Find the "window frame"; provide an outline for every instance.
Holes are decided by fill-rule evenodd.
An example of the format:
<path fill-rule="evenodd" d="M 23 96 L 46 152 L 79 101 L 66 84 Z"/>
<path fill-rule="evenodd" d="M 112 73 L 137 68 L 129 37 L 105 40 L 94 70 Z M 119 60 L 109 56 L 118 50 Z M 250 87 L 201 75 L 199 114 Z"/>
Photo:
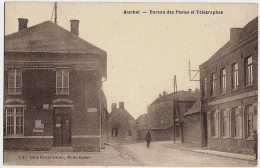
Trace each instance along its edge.
<path fill-rule="evenodd" d="M 231 109 L 232 125 L 231 123 L 232 129 L 232 138 L 238 139 L 238 137 L 239 139 L 241 135 L 240 135 L 242 132 L 242 130 L 239 130 L 240 126 L 242 123 L 240 123 L 239 108 L 237 107 L 235 107 Z"/>
<path fill-rule="evenodd" d="M 8 72 L 8 80 L 7 89 L 7 93 L 13 95 L 11 94 L 15 95 L 19 95 L 22 94 L 22 73 L 22 69 L 20 68 L 11 68 L 13 69 L 9 69 Z M 17 76 L 20 75 L 21 77 L 20 85 L 21 85 L 20 87 L 17 87 Z M 11 80 L 13 80 L 14 86 L 10 86 Z M 12 75 L 15 77 L 11 78 L 11 76 Z M 14 92 L 11 92 L 11 90 L 14 90 Z M 14 70 L 14 72 L 12 72 L 10 71 Z M 20 70 L 20 72 L 18 72 L 16 71 Z M 20 89 L 20 93 L 19 91 Z"/>
<path fill-rule="evenodd" d="M 204 81 L 204 91 L 203 98 L 206 99 L 207 97 L 207 78 L 205 76 Z"/>
<path fill-rule="evenodd" d="M 59 95 L 69 95 L 69 82 L 70 84 L 69 79 L 69 68 L 67 67 L 60 67 L 56 69 L 56 94 Z M 68 80 L 67 87 L 64 87 L 64 77 L 66 77 L 67 75 Z M 59 87 L 58 86 L 58 77 L 61 76 L 61 85 L 63 86 Z M 66 69 L 67 73 L 67 74 L 65 73 L 64 75 L 63 73 Z M 61 74 L 58 74 L 60 70 L 61 70 Z M 61 89 L 61 92 L 57 91 Z M 67 92 L 63 91 L 66 90 L 67 90 Z"/>
<path fill-rule="evenodd" d="M 226 68 L 222 68 L 224 69 L 221 69 L 220 74 L 220 92 L 222 93 L 226 93 L 226 92 L 227 86 L 226 88 L 227 84 L 227 79 L 226 81 L 227 77 Z"/>
<path fill-rule="evenodd" d="M 211 81 L 212 79 L 211 84 L 211 96 L 215 96 L 216 94 L 216 81 L 217 83 L 216 78 L 216 73 L 213 73 L 211 76 Z"/>
<path fill-rule="evenodd" d="M 231 69 L 232 67 L 232 80 L 231 78 L 232 84 L 232 90 L 238 90 L 239 86 L 239 69 L 238 62 L 237 62 L 233 64 L 232 63 Z M 237 64 L 237 69 L 236 67 Z"/>
<path fill-rule="evenodd" d="M 245 138 L 248 139 L 253 139 L 254 125 L 254 120 L 257 120 L 257 118 L 255 118 L 254 113 L 254 107 L 251 103 L 250 105 L 245 106 L 245 116 L 244 114 L 245 119 L 244 117 L 245 123 L 245 129 L 244 127 L 246 136 Z M 249 115 L 251 115 L 252 119 L 251 124 L 251 128 L 250 137 L 249 134 L 249 121 L 248 123 L 249 119 Z M 249 108 L 251 107 L 252 108 L 252 112 L 249 112 Z"/>
<path fill-rule="evenodd" d="M 9 137 L 13 137 L 24 136 L 24 110 L 25 110 L 23 106 L 15 106 L 13 107 L 6 107 L 5 110 L 5 121 L 6 119 L 5 125 L 6 127 L 5 132 L 5 136 Z M 17 117 L 22 117 L 22 134 L 17 134 Z M 13 119 L 13 134 L 10 134 L 8 131 L 8 126 L 9 128 L 8 121 L 8 117 L 12 117 Z M 22 110 L 22 114 L 17 114 L 18 110 L 16 109 L 21 108 Z M 8 114 L 8 109 L 13 109 L 13 114 Z M 20 124 L 19 126 L 21 126 Z"/>
<path fill-rule="evenodd" d="M 248 56 L 250 57 L 245 58 L 245 85 L 248 86 L 252 86 L 253 84 L 254 79 L 253 78 L 253 56 Z M 251 63 L 248 63 L 248 62 L 251 57 Z M 250 80 L 249 78 L 250 76 Z"/>

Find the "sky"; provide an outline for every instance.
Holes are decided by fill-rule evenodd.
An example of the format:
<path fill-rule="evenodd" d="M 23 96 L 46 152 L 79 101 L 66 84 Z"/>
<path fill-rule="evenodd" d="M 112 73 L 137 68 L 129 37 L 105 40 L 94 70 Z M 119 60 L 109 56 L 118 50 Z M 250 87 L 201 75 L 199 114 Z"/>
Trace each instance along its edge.
<path fill-rule="evenodd" d="M 198 70 L 200 65 L 208 59 L 221 47 L 230 39 L 230 27 L 243 27 L 250 21 L 258 16 L 257 4 L 246 4 L 196 3 L 89 3 L 85 2 L 78 3 L 58 2 L 58 25 L 70 31 L 70 19 L 76 19 L 80 21 L 79 26 L 79 36 L 83 39 L 104 50 L 107 52 L 107 70 L 108 74 L 107 81 L 102 85 L 107 99 L 108 111 L 110 112 L 112 103 L 124 102 L 126 110 L 135 118 L 147 112 L 147 106 L 153 102 L 164 90 L 168 93 L 173 92 L 173 79 L 176 74 L 178 90 L 186 90 L 199 88 L 199 81 L 189 81 L 188 62 L 190 60 L 192 69 Z M 54 2 L 5 2 L 5 30 L 4 34 L 7 35 L 18 31 L 18 18 L 28 18 L 28 27 L 41 23 L 47 20 L 51 20 Z M 215 15 L 191 14 L 192 10 L 223 11 L 223 14 Z M 189 11 L 189 14 L 150 14 L 150 10 L 155 11 Z M 124 10 L 139 10 L 147 14 L 124 14 Z"/>

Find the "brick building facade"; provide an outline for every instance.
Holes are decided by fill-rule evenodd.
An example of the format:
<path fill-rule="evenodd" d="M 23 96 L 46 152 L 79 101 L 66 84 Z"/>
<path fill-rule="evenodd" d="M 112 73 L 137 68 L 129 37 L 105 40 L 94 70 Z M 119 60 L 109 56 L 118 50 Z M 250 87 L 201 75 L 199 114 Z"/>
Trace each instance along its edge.
<path fill-rule="evenodd" d="M 183 121 L 183 142 L 185 143 L 189 143 L 194 144 L 200 146 L 202 146 L 202 131 L 201 118 L 202 120 L 201 113 L 201 103 L 200 99 L 184 114 Z"/>
<path fill-rule="evenodd" d="M 113 103 L 111 109 L 111 113 L 109 114 L 108 125 L 108 141 L 111 142 L 118 142 L 131 141 L 135 141 L 137 138 L 136 121 L 127 111 L 124 106 L 124 102 L 119 102 L 119 108 L 117 108 L 117 104 L 115 103 Z"/>
<path fill-rule="evenodd" d="M 105 98 L 102 94 L 102 78 L 106 78 L 106 52 L 85 41 L 78 37 L 78 31 L 79 21 L 75 20 L 71 20 L 71 32 L 49 21 L 27 28 L 28 19 L 19 19 L 19 31 L 15 33 L 5 36 L 4 61 L 4 130 L 4 149 L 47 150 L 57 147 L 66 147 L 72 150 L 79 151 L 99 151 L 101 146 L 101 119 L 102 107 L 106 106 L 104 102 Z"/>
<path fill-rule="evenodd" d="M 174 97 L 174 93 L 168 94 L 167 95 L 164 91 L 163 95 L 159 95 L 159 97 L 152 103 L 147 107 L 148 123 L 148 128 L 151 132 L 152 140 L 158 141 L 163 140 L 173 140 L 174 138 L 173 123 L 173 115 Z M 180 139 L 179 140 L 183 138 L 183 131 L 182 126 L 183 116 L 193 105 L 198 99 L 200 97 L 200 93 L 198 90 L 194 91 L 189 90 L 187 91 L 178 91 L 175 97 L 175 107 L 176 115 L 175 119 L 176 123 L 176 139 Z"/>
<path fill-rule="evenodd" d="M 202 99 L 203 125 L 205 126 L 203 130 L 203 145 L 215 150 L 243 153 L 253 153 L 253 131 L 257 129 L 257 122 L 258 82 L 258 18 L 255 18 L 242 28 L 230 28 L 230 40 L 221 48 L 208 60 L 200 66 L 200 85 L 202 89 Z"/>

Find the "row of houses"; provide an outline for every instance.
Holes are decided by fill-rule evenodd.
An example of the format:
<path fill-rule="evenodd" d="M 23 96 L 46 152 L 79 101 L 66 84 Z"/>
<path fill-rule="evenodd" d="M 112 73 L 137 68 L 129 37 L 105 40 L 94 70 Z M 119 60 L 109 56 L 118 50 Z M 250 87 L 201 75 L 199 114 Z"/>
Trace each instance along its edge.
<path fill-rule="evenodd" d="M 258 16 L 242 28 L 230 28 L 230 40 L 205 62 L 200 65 L 200 85 L 201 91 L 197 93 L 187 92 L 181 91 L 176 93 L 175 107 L 176 115 L 176 130 L 173 132 L 173 99 L 173 93 L 166 95 L 165 92 L 161 95 L 152 103 L 147 107 L 147 114 L 141 115 L 137 120 L 137 135 L 139 140 L 143 140 L 144 135 L 149 129 L 152 133 L 153 140 L 173 140 L 174 132 L 176 137 L 183 142 L 196 144 L 210 149 L 229 152 L 244 153 L 248 154 L 253 152 L 253 147 L 254 143 L 253 136 L 253 131 L 257 131 L 258 83 Z"/>
<path fill-rule="evenodd" d="M 47 21 L 28 28 L 28 19 L 19 18 L 18 32 L 5 36 L 4 65 L 4 149 L 18 149 L 49 150 L 63 147 L 76 151 L 99 151 L 105 143 L 115 141 L 127 141 L 144 140 L 146 132 L 150 130 L 154 141 L 177 139 L 186 143 L 192 143 L 215 150 L 243 153 L 251 153 L 253 148 L 253 131 L 257 130 L 258 74 L 258 17 L 242 28 L 230 28 L 230 40 L 210 58 L 200 66 L 200 90 L 180 91 L 168 94 L 164 92 L 147 107 L 147 113 L 141 116 L 135 120 L 126 110 L 123 102 L 119 102 L 119 109 L 116 104 L 112 104 L 111 113 L 108 113 L 106 98 L 102 90 L 102 85 L 107 76 L 107 55 L 105 51 L 79 38 L 79 20 L 71 20 L 71 31 L 66 30 L 54 23 Z M 175 110 L 177 116 L 172 116 Z"/>

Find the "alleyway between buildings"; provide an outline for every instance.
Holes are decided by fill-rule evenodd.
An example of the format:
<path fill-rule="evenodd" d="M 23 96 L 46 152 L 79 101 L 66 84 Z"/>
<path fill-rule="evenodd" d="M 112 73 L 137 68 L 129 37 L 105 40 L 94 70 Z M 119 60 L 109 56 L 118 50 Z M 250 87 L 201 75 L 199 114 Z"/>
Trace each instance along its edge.
<path fill-rule="evenodd" d="M 124 143 L 116 144 L 116 143 L 108 145 L 100 152 L 71 152 L 31 151 L 4 151 L 4 165 L 61 165 L 65 166 L 69 165 L 90 166 L 179 166 L 205 166 L 209 167 L 213 166 L 222 167 L 251 167 L 257 164 L 254 160 L 254 156 L 250 155 L 246 155 L 232 154 L 221 152 L 209 151 L 188 146 L 179 143 L 175 144 L 171 141 L 164 141 L 160 142 L 152 142 L 150 148 L 146 148 L 145 142 L 135 143 Z"/>

